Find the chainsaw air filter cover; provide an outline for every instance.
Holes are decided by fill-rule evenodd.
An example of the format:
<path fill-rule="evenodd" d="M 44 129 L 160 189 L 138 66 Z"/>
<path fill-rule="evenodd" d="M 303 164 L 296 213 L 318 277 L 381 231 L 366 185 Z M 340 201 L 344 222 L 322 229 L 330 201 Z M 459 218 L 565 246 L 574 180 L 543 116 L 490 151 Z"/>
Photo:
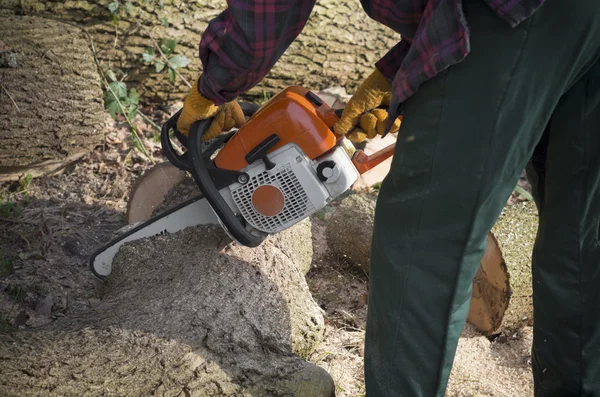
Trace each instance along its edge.
<path fill-rule="evenodd" d="M 308 90 L 295 86 L 284 90 L 270 100 L 251 117 L 226 144 L 215 158 L 214 163 L 218 168 L 246 173 L 249 177 L 228 186 L 231 196 L 226 199 L 237 213 L 254 229 L 271 234 L 284 230 L 324 207 L 327 203 L 349 188 L 357 179 L 359 175 L 344 147 L 340 145 L 331 128 L 337 118 L 330 107 Z"/>
<path fill-rule="evenodd" d="M 270 161 L 275 164 L 270 170 L 265 163 L 259 162 L 243 170 L 250 176 L 246 183 L 236 183 L 230 187 L 232 200 L 246 222 L 258 230 L 272 234 L 286 229 L 321 209 L 330 201 L 348 189 L 358 179 L 358 174 L 345 150 L 339 146 L 316 160 L 310 160 L 295 144 L 290 143 L 269 155 Z"/>

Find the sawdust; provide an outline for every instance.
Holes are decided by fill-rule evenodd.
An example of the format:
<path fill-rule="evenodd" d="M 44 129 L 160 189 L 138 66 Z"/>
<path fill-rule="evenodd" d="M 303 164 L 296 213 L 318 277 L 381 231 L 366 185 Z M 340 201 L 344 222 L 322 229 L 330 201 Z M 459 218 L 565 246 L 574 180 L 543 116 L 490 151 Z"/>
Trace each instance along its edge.
<path fill-rule="evenodd" d="M 363 369 L 364 339 L 367 310 L 368 276 L 359 269 L 331 254 L 325 238 L 329 211 L 324 211 L 312 219 L 314 260 L 313 265 L 307 276 L 308 283 L 315 299 L 326 312 L 326 332 L 324 341 L 309 359 L 329 371 L 336 384 L 338 397 L 355 397 L 364 396 L 365 391 Z M 528 397 L 533 395 L 532 388 L 531 359 L 532 327 L 523 322 L 513 322 L 514 314 L 524 309 L 518 299 L 514 305 L 508 308 L 513 317 L 507 316 L 507 325 L 502 328 L 500 333 L 488 338 L 480 334 L 467 323 L 460 339 L 451 376 L 446 393 L 446 397 Z M 533 244 L 535 234 L 530 230 L 536 224 L 531 203 L 513 199 L 516 204 L 507 206 L 494 230 L 503 249 L 507 251 L 507 260 L 510 270 L 526 268 L 528 261 L 528 247 Z"/>
<path fill-rule="evenodd" d="M 117 124 L 114 130 L 107 134 L 104 144 L 68 168 L 60 175 L 34 179 L 28 183 L 9 182 L 0 185 L 0 296 L 0 300 L 9 303 L 0 305 L 0 330 L 35 328 L 49 323 L 69 314 L 72 310 L 87 307 L 97 302 L 97 291 L 99 284 L 89 270 L 88 263 L 89 256 L 112 237 L 113 233 L 124 225 L 124 215 L 130 187 L 139 175 L 153 163 L 135 150 L 127 128 L 121 124 Z M 160 155 L 159 146 L 152 146 L 155 140 L 151 129 L 136 119 L 140 131 L 146 131 L 144 142 L 155 156 Z M 52 301 L 51 310 L 39 310 L 43 303 Z"/>
<path fill-rule="evenodd" d="M 525 327 L 512 334 L 501 337 L 492 342 L 487 338 L 477 335 L 477 332 L 467 325 L 459 342 L 457 353 L 446 395 L 448 397 L 528 397 L 533 396 L 533 382 L 530 368 L 531 360 L 530 350 L 532 342 L 532 327 Z"/>

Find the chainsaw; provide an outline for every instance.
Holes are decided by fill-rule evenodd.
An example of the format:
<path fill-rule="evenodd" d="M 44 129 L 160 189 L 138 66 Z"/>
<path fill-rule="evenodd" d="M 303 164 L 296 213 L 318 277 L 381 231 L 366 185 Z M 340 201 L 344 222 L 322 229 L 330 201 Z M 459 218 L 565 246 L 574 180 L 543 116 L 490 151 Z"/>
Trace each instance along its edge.
<path fill-rule="evenodd" d="M 246 103 L 239 103 L 248 120 L 239 128 L 222 134 L 210 141 L 204 143 L 202 136 L 213 119 L 198 121 L 191 126 L 189 135 L 184 136 L 176 128 L 181 109 L 163 124 L 161 132 L 161 144 L 164 155 L 169 161 L 148 172 L 157 175 L 152 183 L 140 183 L 135 190 L 133 199 L 140 196 L 138 208 L 129 208 L 127 212 L 136 214 L 131 220 L 136 226 L 120 234 L 93 254 L 90 260 L 90 267 L 95 276 L 104 279 L 111 273 L 113 258 L 123 244 L 143 238 L 177 232 L 192 226 L 212 224 L 220 225 L 233 241 L 248 247 L 257 247 L 270 235 L 286 230 L 320 210 L 351 187 L 360 176 L 393 155 L 394 143 L 370 155 L 354 146 L 348 139 L 334 134 L 333 127 L 341 116 L 342 109 L 334 110 L 313 92 L 298 86 L 292 86 L 280 92 L 262 106 Z M 190 173 L 200 190 L 196 196 L 156 216 L 147 219 L 151 211 L 164 199 L 166 192 L 184 178 L 185 173 Z M 172 137 L 186 150 L 180 152 L 173 146 Z"/>

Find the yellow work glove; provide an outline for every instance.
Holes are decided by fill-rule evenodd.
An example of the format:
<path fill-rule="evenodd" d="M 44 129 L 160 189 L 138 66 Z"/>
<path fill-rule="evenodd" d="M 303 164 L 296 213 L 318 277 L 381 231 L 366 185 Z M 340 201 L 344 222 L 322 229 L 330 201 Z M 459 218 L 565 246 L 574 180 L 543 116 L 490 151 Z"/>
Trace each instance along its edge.
<path fill-rule="evenodd" d="M 371 139 L 378 135 L 383 135 L 388 118 L 388 112 L 384 109 L 377 109 L 380 107 L 385 107 L 389 106 L 392 96 L 392 86 L 385 76 L 384 76 L 376 69 L 358 88 L 346 106 L 340 119 L 334 126 L 334 131 L 338 136 L 345 135 L 352 141 L 359 143 L 368 138 Z M 394 133 L 398 131 L 400 126 L 400 119 L 396 119 L 390 132 Z"/>
<path fill-rule="evenodd" d="M 177 123 L 177 129 L 186 137 L 189 133 L 189 129 L 194 122 L 213 117 L 212 123 L 202 136 L 202 140 L 205 141 L 215 138 L 223 131 L 228 131 L 235 127 L 240 127 L 245 121 L 245 117 L 242 110 L 236 101 L 228 102 L 220 106 L 215 105 L 212 101 L 201 95 L 197 87 L 197 80 L 185 99 L 183 108 Z"/>

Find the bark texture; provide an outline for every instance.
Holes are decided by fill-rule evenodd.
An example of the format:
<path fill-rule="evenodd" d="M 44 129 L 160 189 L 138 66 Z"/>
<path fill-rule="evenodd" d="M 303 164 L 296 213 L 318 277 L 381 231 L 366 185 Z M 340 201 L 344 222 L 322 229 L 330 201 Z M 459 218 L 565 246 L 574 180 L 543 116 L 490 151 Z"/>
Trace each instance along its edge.
<path fill-rule="evenodd" d="M 106 124 L 110 119 L 103 106 L 101 85 L 88 40 L 80 29 L 60 22 L 33 16 L 19 16 L 0 13 L 0 80 L 2 87 L 0 97 L 0 181 L 14 179 L 27 172 L 36 176 L 58 168 L 86 154 L 94 146 L 102 142 Z"/>
<path fill-rule="evenodd" d="M 157 40 L 168 38 L 177 39 L 177 51 L 194 61 L 181 72 L 192 83 L 201 67 L 198 57 L 198 47 L 202 33 L 210 20 L 224 10 L 226 3 L 220 0 L 195 0 L 191 1 L 171 0 L 132 1 L 133 8 L 129 14 L 124 9 L 125 1 L 121 1 L 121 10 L 117 25 L 113 25 L 111 15 L 107 6 L 114 0 L 74 0 L 66 1 L 0 0 L 0 7 L 15 11 L 48 15 L 85 26 L 94 38 L 100 60 L 105 64 L 120 68 L 129 74 L 129 82 L 143 92 L 145 101 L 151 99 L 166 101 L 182 98 L 189 89 L 178 79 L 172 84 L 166 73 L 155 73 L 154 68 L 144 65 L 140 60 L 145 49 L 153 45 L 150 35 Z M 401 39 L 398 34 L 369 18 L 360 5 L 359 0 L 319 0 L 305 29 L 259 86 L 252 90 L 250 95 L 262 96 L 263 92 L 273 93 L 290 85 L 300 84 L 308 88 L 317 90 L 339 84 L 352 90 L 374 69 L 374 63 Z"/>
<path fill-rule="evenodd" d="M 166 237 L 156 237 L 124 246 L 115 258 L 114 271 L 105 286 L 101 302 L 91 309 L 68 317 L 46 328 L 0 336 L 0 396 L 156 395 L 175 396 L 280 396 L 331 397 L 335 386 L 326 371 L 301 359 L 310 354 L 323 337 L 324 321 L 320 310 L 312 298 L 302 274 L 292 261 L 274 244 L 267 242 L 254 250 L 231 244 L 220 227 L 195 227 Z"/>

